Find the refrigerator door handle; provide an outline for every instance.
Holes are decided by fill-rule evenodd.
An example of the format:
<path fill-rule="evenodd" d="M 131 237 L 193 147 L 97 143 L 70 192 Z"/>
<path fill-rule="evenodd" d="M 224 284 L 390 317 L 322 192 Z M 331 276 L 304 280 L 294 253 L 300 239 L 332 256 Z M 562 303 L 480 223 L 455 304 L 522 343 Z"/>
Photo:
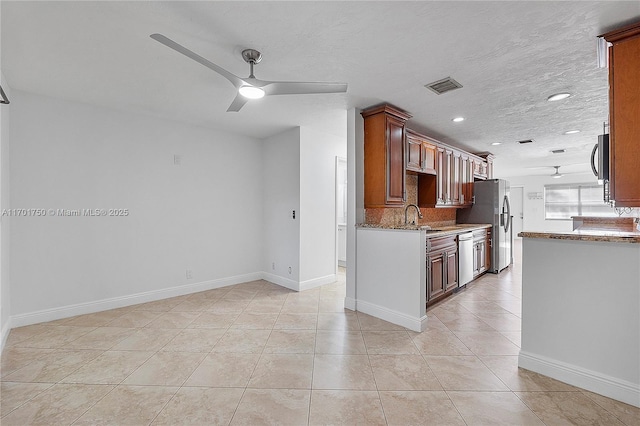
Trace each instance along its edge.
<path fill-rule="evenodd" d="M 505 232 L 508 232 L 509 230 L 511 219 L 510 204 L 507 196 L 505 194 L 503 202 L 503 219 Z"/>

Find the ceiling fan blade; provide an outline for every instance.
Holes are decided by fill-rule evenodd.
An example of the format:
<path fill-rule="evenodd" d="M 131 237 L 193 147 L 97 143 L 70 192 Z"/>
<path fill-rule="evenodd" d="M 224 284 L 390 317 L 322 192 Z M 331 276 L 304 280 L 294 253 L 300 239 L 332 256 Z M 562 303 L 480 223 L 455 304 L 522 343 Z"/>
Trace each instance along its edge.
<path fill-rule="evenodd" d="M 153 39 L 178 52 L 192 59 L 210 69 L 218 73 L 227 79 L 237 88 L 246 83 L 243 80 L 230 72 L 204 58 L 161 34 L 156 34 L 149 35 Z"/>
<path fill-rule="evenodd" d="M 249 99 L 243 96 L 238 93 L 231 104 L 227 110 L 227 112 L 237 112 L 247 103 Z"/>
<path fill-rule="evenodd" d="M 299 94 L 333 93 L 343 93 L 347 91 L 347 84 L 345 83 L 308 82 L 264 82 L 267 83 L 263 88 L 265 91 L 266 95 L 276 95 Z"/>

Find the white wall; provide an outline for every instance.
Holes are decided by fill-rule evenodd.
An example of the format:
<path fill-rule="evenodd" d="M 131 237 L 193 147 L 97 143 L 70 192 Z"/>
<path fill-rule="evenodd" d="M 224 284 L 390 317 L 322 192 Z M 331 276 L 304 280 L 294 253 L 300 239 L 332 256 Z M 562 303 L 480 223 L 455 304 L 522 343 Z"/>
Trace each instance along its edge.
<path fill-rule="evenodd" d="M 342 137 L 337 136 L 302 127 L 300 143 L 300 276 L 301 288 L 334 281 L 337 267 L 336 258 L 336 185 L 335 181 L 336 171 L 336 157 L 346 157 L 346 140 Z"/>
<path fill-rule="evenodd" d="M 335 175 L 335 157 L 346 155 L 346 139 L 305 127 L 297 127 L 263 141 L 264 187 L 263 201 L 264 207 L 263 227 L 264 231 L 264 251 L 263 268 L 269 280 L 292 289 L 301 290 L 334 281 L 336 270 Z M 291 215 L 296 210 L 296 218 Z"/>
<path fill-rule="evenodd" d="M 541 231 L 568 232 L 573 231 L 572 220 L 545 220 L 544 207 L 544 198 L 533 199 L 528 196 L 529 193 L 544 193 L 544 185 L 555 184 L 582 183 L 597 183 L 596 177 L 591 173 L 584 173 L 582 174 L 573 174 L 565 175 L 559 179 L 552 178 L 551 176 L 527 176 L 505 177 L 503 178 L 509 181 L 511 186 L 523 186 L 523 231 L 528 231 L 532 232 Z"/>
<path fill-rule="evenodd" d="M 588 390 L 640 407 L 640 244 L 523 238 L 522 315 L 522 341 L 519 365 L 523 367 Z"/>
<path fill-rule="evenodd" d="M 215 280 L 220 284 L 253 276 L 261 270 L 262 262 L 262 158 L 261 141 L 144 116 L 131 114 L 14 91 L 12 95 L 11 134 L 11 204 L 13 208 L 76 209 L 129 208 L 128 217 L 50 217 L 14 218 L 11 225 L 11 315 L 24 323 L 32 322 L 37 311 L 58 310 L 62 307 L 162 290 Z M 174 165 L 174 154 L 182 155 L 181 166 Z M 193 279 L 186 280 L 186 269 L 193 270 Z M 50 319 L 45 315 L 35 316 L 42 320 Z M 65 312 L 51 314 L 62 317 Z"/>
<path fill-rule="evenodd" d="M 1 218 L 0 227 L 0 351 L 11 327 L 10 320 L 10 270 L 10 234 L 11 216 L 5 216 Z M 10 208 L 10 138 L 10 110 L 14 104 L 8 105 L 0 105 L 0 211 Z M 3 75 L 0 72 L 0 84 L 11 101 L 13 97 L 10 89 Z"/>
<path fill-rule="evenodd" d="M 357 248 L 355 224 L 364 222 L 364 122 L 359 109 L 352 108 L 347 111 L 347 171 L 348 175 L 347 184 L 348 189 L 347 200 L 347 265 L 345 307 L 352 310 L 356 310 L 357 294 L 356 290 Z"/>
<path fill-rule="evenodd" d="M 267 278 L 272 281 L 284 286 L 297 289 L 300 275 L 300 144 L 300 128 L 295 128 L 267 139 L 263 141 L 262 149 L 263 171 L 262 180 L 264 191 L 261 197 L 264 207 L 261 224 L 264 247 L 263 270 L 267 272 Z M 296 219 L 292 217 L 292 210 L 296 210 Z M 287 271 L 291 266 L 291 274 Z"/>

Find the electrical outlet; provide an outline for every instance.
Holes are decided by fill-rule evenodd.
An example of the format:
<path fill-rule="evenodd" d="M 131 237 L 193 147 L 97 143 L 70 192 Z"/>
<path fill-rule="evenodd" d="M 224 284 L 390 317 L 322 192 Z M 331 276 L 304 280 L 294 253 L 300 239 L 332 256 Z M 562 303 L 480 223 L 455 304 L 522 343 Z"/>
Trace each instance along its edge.
<path fill-rule="evenodd" d="M 193 278 L 192 274 L 192 270 L 188 269 L 186 271 L 186 277 L 187 279 L 191 279 Z"/>
<path fill-rule="evenodd" d="M 292 212 L 292 218 L 295 219 L 296 217 L 296 212 L 294 209 Z"/>
<path fill-rule="evenodd" d="M 273 261 L 272 266 L 272 270 L 275 270 L 275 264 Z"/>
<path fill-rule="evenodd" d="M 288 273 L 291 274 L 292 272 L 292 268 L 290 267 L 288 267 Z"/>

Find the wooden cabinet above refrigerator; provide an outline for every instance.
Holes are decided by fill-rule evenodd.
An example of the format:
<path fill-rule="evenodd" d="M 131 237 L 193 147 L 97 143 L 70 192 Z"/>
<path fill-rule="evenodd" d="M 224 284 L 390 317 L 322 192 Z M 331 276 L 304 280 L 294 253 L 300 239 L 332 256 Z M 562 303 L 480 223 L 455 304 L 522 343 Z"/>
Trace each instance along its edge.
<path fill-rule="evenodd" d="M 640 207 L 640 146 L 640 22 L 605 34 L 603 39 L 612 44 L 609 48 L 609 77 L 610 143 L 609 169 L 610 173 L 610 199 L 615 201 L 615 207 Z"/>

